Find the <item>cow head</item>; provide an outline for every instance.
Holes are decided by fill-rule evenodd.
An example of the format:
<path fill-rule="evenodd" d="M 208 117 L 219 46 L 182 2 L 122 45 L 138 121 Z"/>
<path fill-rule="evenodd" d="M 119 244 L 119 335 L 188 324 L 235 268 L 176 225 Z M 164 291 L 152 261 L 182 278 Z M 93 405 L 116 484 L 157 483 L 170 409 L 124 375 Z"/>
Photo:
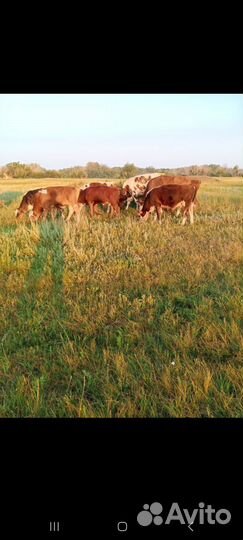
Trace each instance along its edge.
<path fill-rule="evenodd" d="M 124 187 L 126 188 L 121 188 L 120 195 L 120 201 L 125 201 L 127 198 L 132 196 L 132 192 L 131 188 L 127 185 L 127 186 Z"/>
<path fill-rule="evenodd" d="M 31 204 L 23 199 L 19 207 L 19 208 L 16 209 L 15 212 L 16 219 L 18 219 L 18 221 L 22 220 L 25 214 L 28 214 L 30 218 L 33 211 L 33 204 Z"/>
<path fill-rule="evenodd" d="M 134 199 L 138 210 L 142 210 L 144 202 L 144 198 L 143 194 L 136 194 L 135 196 L 134 194 Z"/>
<path fill-rule="evenodd" d="M 21 206 L 17 209 L 15 211 L 15 216 L 19 221 L 23 219 L 24 215 L 29 212 L 32 211 L 33 207 L 34 206 L 29 204 L 23 203 L 25 204 L 21 204 Z"/>
<path fill-rule="evenodd" d="M 155 207 L 154 206 L 149 209 L 148 211 L 145 206 L 143 202 L 142 206 L 138 212 L 138 216 L 140 219 L 140 221 L 147 221 L 148 217 L 149 219 L 150 214 L 152 214 L 155 209 Z"/>

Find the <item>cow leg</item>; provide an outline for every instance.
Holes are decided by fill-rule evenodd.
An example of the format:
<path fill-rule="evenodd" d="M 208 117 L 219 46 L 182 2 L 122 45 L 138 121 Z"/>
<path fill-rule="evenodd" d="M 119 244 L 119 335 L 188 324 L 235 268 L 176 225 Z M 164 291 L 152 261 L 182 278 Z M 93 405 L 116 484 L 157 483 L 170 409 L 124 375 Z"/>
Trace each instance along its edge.
<path fill-rule="evenodd" d="M 185 225 L 188 213 L 189 208 L 187 207 L 185 207 L 183 214 L 182 225 Z"/>
<path fill-rule="evenodd" d="M 102 212 L 100 211 L 98 211 L 98 203 L 97 203 L 95 204 L 94 205 L 94 213 L 97 215 L 102 215 Z"/>
<path fill-rule="evenodd" d="M 78 204 L 78 203 L 74 205 L 74 211 L 76 215 L 76 219 L 78 225 L 80 221 L 80 220 L 81 204 Z"/>
<path fill-rule="evenodd" d="M 183 216 L 181 224 L 184 225 L 185 225 L 186 221 L 186 216 L 187 218 L 186 213 L 186 212 L 184 209 Z"/>
<path fill-rule="evenodd" d="M 192 226 L 194 222 L 193 209 L 194 204 L 192 202 L 189 208 L 189 215 L 190 223 Z"/>
<path fill-rule="evenodd" d="M 29 217 L 31 222 L 36 222 L 40 217 L 42 212 L 37 210 L 32 210 L 31 212 L 30 210 Z"/>
<path fill-rule="evenodd" d="M 153 214 L 154 218 L 154 222 L 157 218 L 157 210 L 155 213 L 155 208 L 156 210 L 155 206 L 151 206 L 150 211 L 149 209 L 148 216 L 149 216 Z"/>
<path fill-rule="evenodd" d="M 106 214 L 109 214 L 110 210 L 111 206 L 110 208 L 110 203 L 107 203 L 103 204 L 104 209 L 106 212 Z"/>
<path fill-rule="evenodd" d="M 90 202 L 89 201 L 90 214 L 92 218 L 94 215 L 94 203 Z"/>
<path fill-rule="evenodd" d="M 56 219 L 57 212 L 57 208 L 53 207 L 51 207 L 50 212 L 52 221 L 54 221 L 55 217 Z"/>
<path fill-rule="evenodd" d="M 133 197 L 131 197 L 127 199 L 126 210 L 128 209 L 130 205 L 133 200 Z"/>
<path fill-rule="evenodd" d="M 144 216 L 140 216 L 141 221 L 147 221 L 149 217 L 150 213 L 151 212 L 147 211 Z"/>
<path fill-rule="evenodd" d="M 66 207 L 60 207 L 59 210 L 61 214 L 61 218 L 65 221 L 65 211 Z"/>
<path fill-rule="evenodd" d="M 34 207 L 33 208 L 29 213 L 30 220 L 35 222 L 41 218 L 46 209 L 45 209 L 37 204 L 32 206 Z"/>
<path fill-rule="evenodd" d="M 74 208 L 72 206 L 68 206 L 68 211 L 69 209 L 68 215 L 66 219 L 66 222 L 68 222 L 73 214 L 74 212 Z"/>
<path fill-rule="evenodd" d="M 121 206 L 117 205 L 117 210 L 116 211 L 118 216 L 120 216 L 120 207 Z"/>
<path fill-rule="evenodd" d="M 157 218 L 160 223 L 161 221 L 162 210 L 161 206 L 157 205 L 156 208 Z"/>
<path fill-rule="evenodd" d="M 48 208 L 35 208 L 35 210 L 29 212 L 29 216 L 32 222 L 33 221 L 45 221 L 46 217 L 47 219 L 48 212 Z"/>
<path fill-rule="evenodd" d="M 36 212 L 37 217 L 37 221 L 45 221 L 47 220 L 50 209 L 47 207 L 48 208 L 43 208 L 41 209 L 39 214 L 37 213 Z"/>
<path fill-rule="evenodd" d="M 37 218 L 37 220 L 42 221 L 43 221 L 47 218 L 48 210 L 46 209 L 42 209 L 41 213 L 40 214 Z M 32 220 L 33 218 L 33 213 L 32 215 Z"/>

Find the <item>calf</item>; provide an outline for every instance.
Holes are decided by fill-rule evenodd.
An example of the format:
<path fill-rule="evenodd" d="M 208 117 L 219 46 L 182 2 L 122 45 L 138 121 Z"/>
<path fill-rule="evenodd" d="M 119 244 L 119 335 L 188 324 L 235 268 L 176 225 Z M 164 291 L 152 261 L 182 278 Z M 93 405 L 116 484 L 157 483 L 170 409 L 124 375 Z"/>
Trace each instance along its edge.
<path fill-rule="evenodd" d="M 155 207 L 158 219 L 160 222 L 163 209 L 169 209 L 173 211 L 178 207 L 182 207 L 182 203 L 184 203 L 183 216 L 182 224 L 185 224 L 187 216 L 189 215 L 190 223 L 193 224 L 193 207 L 197 192 L 199 188 L 199 185 L 182 185 L 173 184 L 156 187 L 147 193 L 140 216 L 147 220 L 147 219 L 152 208 Z"/>
<path fill-rule="evenodd" d="M 99 182 L 91 182 L 90 184 L 86 184 L 84 185 L 84 189 L 88 188 L 89 187 L 105 186 L 110 187 L 116 187 L 115 185 L 111 183 Z M 103 207 L 106 207 L 106 211 L 108 214 L 111 210 L 111 205 L 108 203 L 102 204 Z M 98 212 L 96 208 L 97 205 L 95 205 L 94 209 L 95 213 L 99 213 Z"/>
<path fill-rule="evenodd" d="M 69 221 L 72 215 L 76 210 L 77 214 L 77 220 L 79 220 L 78 204 L 78 199 L 80 188 L 61 186 L 51 187 L 38 189 L 27 192 L 24 196 L 19 207 L 15 212 L 16 216 L 21 219 L 25 213 L 29 213 L 31 220 L 36 221 L 47 212 L 54 208 L 63 208 L 67 207 L 69 211 L 66 221 Z"/>
<path fill-rule="evenodd" d="M 143 200 L 145 200 L 147 193 L 153 189 L 163 185 L 169 185 L 173 184 L 182 185 L 194 185 L 199 187 L 201 183 L 201 181 L 197 179 L 186 176 L 182 176 L 160 175 L 149 180 L 146 187 L 144 194 Z M 197 200 L 195 200 L 195 204 L 199 204 Z"/>
<path fill-rule="evenodd" d="M 90 187 L 80 191 L 78 202 L 80 204 L 84 204 L 89 205 L 91 216 L 93 217 L 94 213 L 96 213 L 95 208 L 96 204 L 110 204 L 111 208 L 111 214 L 112 216 L 114 211 L 118 216 L 120 213 L 120 205 L 130 196 L 131 192 L 129 188 L 123 189 L 124 188 L 102 186 L 91 186 Z"/>

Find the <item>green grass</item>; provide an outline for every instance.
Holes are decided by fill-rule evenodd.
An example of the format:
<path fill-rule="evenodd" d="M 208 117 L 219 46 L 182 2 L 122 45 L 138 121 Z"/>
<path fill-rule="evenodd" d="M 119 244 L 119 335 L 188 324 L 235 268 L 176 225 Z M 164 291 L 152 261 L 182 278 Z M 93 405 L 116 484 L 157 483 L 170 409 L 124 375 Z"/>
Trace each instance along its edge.
<path fill-rule="evenodd" d="M 49 183 L 41 181 L 8 186 L 1 181 L 1 200 L 5 192 L 14 194 L 7 207 L 0 210 L 0 415 L 6 417 L 26 416 L 83 417 L 241 417 L 243 413 L 243 313 L 242 231 L 243 184 L 241 179 L 204 181 L 199 193 L 200 207 L 195 216 L 195 225 L 182 227 L 175 217 L 166 214 L 161 225 L 152 219 L 145 223 L 139 223 L 134 209 L 123 211 L 120 218 L 111 219 L 105 215 L 92 219 L 85 212 L 78 227 L 75 222 L 63 225 L 61 219 L 54 223 L 48 221 L 40 225 L 15 222 L 14 211 L 20 199 L 18 192 Z"/>
<path fill-rule="evenodd" d="M 7 191 L 5 192 L 0 194 L 0 200 L 2 201 L 7 205 L 12 204 L 10 203 L 14 201 L 18 198 L 21 197 L 22 193 L 21 191 Z"/>

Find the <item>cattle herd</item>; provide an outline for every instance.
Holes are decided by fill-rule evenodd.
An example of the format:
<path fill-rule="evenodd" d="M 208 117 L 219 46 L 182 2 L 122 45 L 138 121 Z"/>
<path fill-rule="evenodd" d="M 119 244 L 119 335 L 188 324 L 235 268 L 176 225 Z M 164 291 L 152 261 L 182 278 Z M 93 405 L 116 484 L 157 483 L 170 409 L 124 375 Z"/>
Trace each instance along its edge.
<path fill-rule="evenodd" d="M 160 222 L 163 210 L 180 213 L 182 211 L 182 224 L 185 224 L 187 217 L 192 225 L 194 205 L 198 204 L 197 197 L 197 192 L 201 184 L 201 180 L 195 180 L 185 176 L 169 176 L 161 175 L 154 178 L 142 176 L 126 180 L 121 188 L 111 184 L 94 182 L 81 187 L 62 186 L 41 188 L 28 191 L 23 197 L 20 205 L 16 212 L 16 216 L 19 220 L 27 213 L 31 221 L 40 220 L 50 214 L 53 220 L 59 210 L 64 218 L 64 210 L 68 208 L 68 214 L 65 218 L 66 222 L 70 220 L 73 214 L 76 215 L 77 222 L 79 222 L 81 210 L 85 205 L 89 207 L 91 217 L 98 213 L 98 205 L 105 207 L 112 217 L 113 213 L 118 216 L 122 208 L 128 208 L 133 200 L 136 204 L 138 215 L 141 220 L 146 220 L 152 212 L 156 210 L 157 218 Z"/>

